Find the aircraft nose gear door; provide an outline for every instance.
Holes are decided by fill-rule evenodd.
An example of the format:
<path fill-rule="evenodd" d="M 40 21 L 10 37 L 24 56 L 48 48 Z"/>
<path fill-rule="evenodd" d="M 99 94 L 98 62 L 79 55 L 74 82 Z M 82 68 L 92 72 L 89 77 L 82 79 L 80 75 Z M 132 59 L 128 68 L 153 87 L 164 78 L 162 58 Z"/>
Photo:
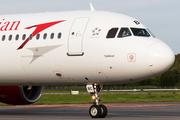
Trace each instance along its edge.
<path fill-rule="evenodd" d="M 73 23 L 69 34 L 68 47 L 68 53 L 66 53 L 70 56 L 82 56 L 84 54 L 83 51 L 83 39 L 84 33 L 86 29 L 87 24 L 90 18 L 76 18 Z"/>

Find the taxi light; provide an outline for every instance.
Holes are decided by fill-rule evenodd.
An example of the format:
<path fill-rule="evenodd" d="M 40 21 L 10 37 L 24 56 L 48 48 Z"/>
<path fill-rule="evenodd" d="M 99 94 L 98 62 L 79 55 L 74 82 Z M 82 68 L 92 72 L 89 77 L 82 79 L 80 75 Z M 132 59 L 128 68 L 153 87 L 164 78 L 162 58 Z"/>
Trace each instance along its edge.
<path fill-rule="evenodd" d="M 93 101 L 96 97 L 94 96 L 92 96 Z"/>

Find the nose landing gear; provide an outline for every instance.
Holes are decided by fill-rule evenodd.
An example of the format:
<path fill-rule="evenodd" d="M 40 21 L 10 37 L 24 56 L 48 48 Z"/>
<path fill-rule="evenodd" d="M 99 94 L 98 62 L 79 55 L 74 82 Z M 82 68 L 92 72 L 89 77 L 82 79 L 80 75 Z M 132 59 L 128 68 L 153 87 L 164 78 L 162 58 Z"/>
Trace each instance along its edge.
<path fill-rule="evenodd" d="M 89 112 L 90 116 L 93 118 L 102 118 L 106 117 L 107 113 L 107 109 L 105 105 L 100 104 L 98 103 L 104 99 L 100 99 L 99 96 L 102 91 L 103 87 L 103 85 L 101 85 L 94 83 L 96 84 L 86 85 L 87 90 L 92 96 L 93 101 L 93 105 L 90 107 Z"/>

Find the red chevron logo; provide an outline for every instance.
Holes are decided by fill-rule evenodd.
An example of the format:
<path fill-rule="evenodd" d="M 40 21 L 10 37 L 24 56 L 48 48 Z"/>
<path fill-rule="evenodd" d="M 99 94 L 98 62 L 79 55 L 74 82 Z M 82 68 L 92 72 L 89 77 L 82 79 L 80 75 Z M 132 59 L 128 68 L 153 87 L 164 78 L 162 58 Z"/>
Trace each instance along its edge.
<path fill-rule="evenodd" d="M 32 38 L 33 37 L 42 31 L 52 26 L 65 21 L 67 20 L 61 20 L 63 21 L 58 21 L 46 23 L 35 25 L 28 27 L 24 28 L 26 29 L 30 29 L 34 27 L 36 27 L 36 28 L 32 34 Z M 30 38 L 29 36 L 18 48 L 17 50 L 21 49 L 29 42 Z"/>

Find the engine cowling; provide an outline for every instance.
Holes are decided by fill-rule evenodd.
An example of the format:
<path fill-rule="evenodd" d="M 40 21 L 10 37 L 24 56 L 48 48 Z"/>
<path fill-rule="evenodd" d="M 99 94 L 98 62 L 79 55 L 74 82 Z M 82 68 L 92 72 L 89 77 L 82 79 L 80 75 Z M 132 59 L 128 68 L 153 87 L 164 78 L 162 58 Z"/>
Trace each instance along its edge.
<path fill-rule="evenodd" d="M 22 105 L 31 104 L 37 101 L 38 100 L 39 100 L 43 93 L 44 87 L 42 86 L 31 86 L 33 87 L 25 86 L 20 86 L 22 87 L 16 86 L 0 86 L 0 102 L 1 102 L 14 105 Z"/>

